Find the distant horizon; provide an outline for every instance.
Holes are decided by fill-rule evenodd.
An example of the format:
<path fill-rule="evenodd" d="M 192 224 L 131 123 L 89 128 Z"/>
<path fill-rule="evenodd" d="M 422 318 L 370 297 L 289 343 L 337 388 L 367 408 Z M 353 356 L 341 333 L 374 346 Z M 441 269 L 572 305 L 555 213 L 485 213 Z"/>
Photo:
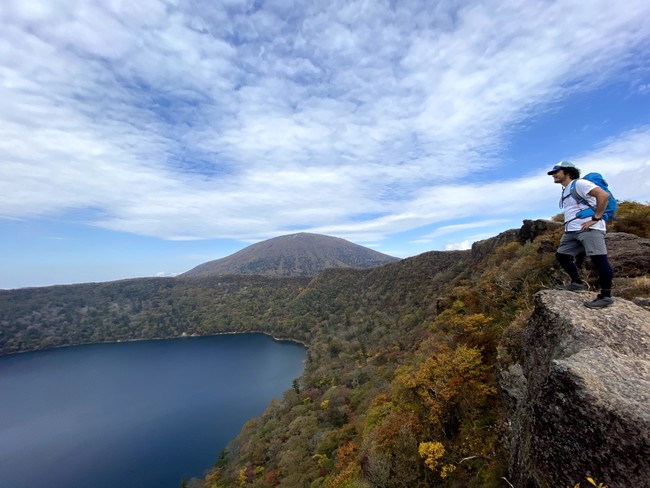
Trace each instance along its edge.
<path fill-rule="evenodd" d="M 602 172 L 617 199 L 647 203 L 650 189 L 650 2 L 631 0 L 622 8 L 610 2 L 568 0 L 564 2 L 529 1 L 369 2 L 346 0 L 300 4 L 289 1 L 171 4 L 162 0 L 140 3 L 75 0 L 67 2 L 5 0 L 0 8 L 0 41 L 11 49 L 0 49 L 0 132 L 0 289 L 178 275 L 206 261 L 223 258 L 257 241 L 302 232 L 338 237 L 394 257 L 405 258 L 433 250 L 469 249 L 472 243 L 521 225 L 522 220 L 556 216 L 559 189 L 545 173 L 559 160 L 571 160 L 584 172 Z"/>
<path fill-rule="evenodd" d="M 162 276 L 136 276 L 128 278 L 118 278 L 113 280 L 69 283 L 63 283 L 50 285 L 21 287 L 16 289 L 29 288 L 35 288 L 53 286 L 81 285 L 85 284 L 102 283 L 143 279 L 160 278 L 176 278 L 191 270 L 190 269 L 172 275 Z M 269 240 L 284 237 L 288 237 L 301 234 L 306 234 L 324 237 L 331 237 L 339 239 L 343 239 L 335 236 L 331 236 L 309 232 L 297 232 L 275 237 L 246 245 L 240 249 L 228 255 L 201 263 L 197 266 L 210 262 L 230 257 L 234 254 L 256 244 Z M 395 256 L 385 255 L 398 260 L 402 260 L 407 258 L 400 258 Z M 366 246 L 361 246 L 372 251 L 380 252 Z M 11 288 L 4 288 L 1 290 L 11 290 Z M 345 240 L 348 242 L 358 245 L 358 244 Z M 376 266 L 383 266 L 381 264 Z"/>
<path fill-rule="evenodd" d="M 156 278 L 175 278 L 189 271 L 195 267 L 208 262 L 226 258 L 255 244 L 280 237 L 287 237 L 293 235 L 304 234 L 308 234 L 327 237 L 339 238 L 374 251 L 371 247 L 355 243 L 347 239 L 329 235 L 310 232 L 293 232 L 291 233 L 262 240 L 252 243 L 242 244 L 241 248 L 235 250 L 230 254 L 205 261 L 196 265 L 192 268 L 172 274 L 136 276 L 103 280 L 97 280 L 63 283 L 55 283 L 43 285 L 30 285 L 11 288 L 0 288 L 0 290 L 10 290 L 28 288 L 37 288 L 55 286 L 80 285 L 98 283 L 105 283 L 121 281 Z M 424 253 L 433 251 L 440 252 L 456 251 L 461 250 L 469 251 L 474 243 L 493 238 L 503 231 L 520 229 L 523 224 L 522 219 L 521 225 L 495 233 L 494 235 L 486 236 L 479 240 L 475 241 L 466 249 L 442 249 L 424 250 L 419 253 L 404 257 L 394 256 L 389 254 L 383 253 L 390 257 L 400 260 L 402 260 L 417 256 Z M 540 220 L 552 220 L 552 216 L 548 218 L 540 218 Z M 534 220 L 532 219 L 523 219 L 525 220 Z"/>
<path fill-rule="evenodd" d="M 108 283 L 113 282 L 146 279 L 159 279 L 176 278 L 189 271 L 193 268 L 178 273 L 161 276 L 135 276 L 124 278 L 119 278 L 107 280 L 67 283 L 58 283 L 47 285 L 41 285 L 12 288 L 0 288 L 0 290 L 8 290 L 28 288 L 37 288 L 55 286 L 60 286 Z M 256 244 L 268 240 L 300 234 L 308 234 L 326 237 L 331 237 L 338 238 L 335 236 L 331 236 L 309 232 L 297 232 L 271 238 L 257 242 L 245 245 L 240 249 L 228 255 L 213 259 L 197 264 L 197 266 L 210 262 L 230 257 L 234 254 Z M 401 257 L 388 255 L 387 256 L 401 261 L 430 251 L 426 250 L 412 256 Z M 448 252 L 461 250 L 468 251 L 472 248 L 467 249 L 459 249 L 431 250 L 437 252 Z M 375 252 L 375 250 L 367 246 L 363 246 L 344 239 L 349 242 L 366 248 Z M 486 237 L 484 240 L 496 237 L 498 234 Z M 376 267 L 383 266 L 390 263 L 376 265 Z M 243 275 L 246 276 L 253 276 L 251 275 Z M 518 227 L 512 229 L 518 229 Z"/>

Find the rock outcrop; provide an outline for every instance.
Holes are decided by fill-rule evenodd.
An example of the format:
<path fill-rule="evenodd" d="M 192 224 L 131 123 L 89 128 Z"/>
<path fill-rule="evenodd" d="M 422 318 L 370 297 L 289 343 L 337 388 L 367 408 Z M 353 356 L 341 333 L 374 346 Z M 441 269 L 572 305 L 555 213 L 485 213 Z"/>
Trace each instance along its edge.
<path fill-rule="evenodd" d="M 532 241 L 538 236 L 546 234 L 547 232 L 563 228 L 563 223 L 544 219 L 531 220 L 525 219 L 522 226 L 517 232 L 517 240 L 523 244 Z"/>
<path fill-rule="evenodd" d="M 510 445 L 510 480 L 517 488 L 540 487 L 573 487 L 576 483 L 587 484 L 585 479 L 588 475 L 612 488 L 650 486 L 650 312 L 626 300 L 617 299 L 611 307 L 594 311 L 583 306 L 583 301 L 592 298 L 593 294 L 548 290 L 537 293 L 535 310 L 521 332 L 520 359 L 503 366 L 500 372 L 500 384 L 509 409 Z"/>
<path fill-rule="evenodd" d="M 471 249 L 471 254 L 472 258 L 478 260 L 483 259 L 490 255 L 494 254 L 496 248 L 505 244 L 516 241 L 518 238 L 518 231 L 514 229 L 509 229 L 493 237 L 473 243 Z"/>
<path fill-rule="evenodd" d="M 633 234 L 619 232 L 617 233 L 608 233 L 606 237 L 606 242 L 608 249 L 608 255 L 616 276 L 621 277 L 636 277 L 650 274 L 650 239 L 640 237 Z"/>

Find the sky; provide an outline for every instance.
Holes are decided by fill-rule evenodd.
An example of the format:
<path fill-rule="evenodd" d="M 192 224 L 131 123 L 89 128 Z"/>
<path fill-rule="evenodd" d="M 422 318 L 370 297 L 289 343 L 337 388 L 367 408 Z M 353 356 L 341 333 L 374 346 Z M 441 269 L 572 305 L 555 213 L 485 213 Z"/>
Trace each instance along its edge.
<path fill-rule="evenodd" d="M 474 242 L 522 225 L 522 220 L 556 216 L 559 189 L 545 173 L 559 160 L 572 160 L 581 170 L 602 172 L 618 200 L 650 201 L 650 1 L 570 0 L 397 1 L 187 0 L 3 0 L 0 4 L 0 287 L 5 289 L 153 276 L 172 276 L 265 239 L 303 231 L 331 235 L 401 258 L 433 250 L 467 249 Z"/>

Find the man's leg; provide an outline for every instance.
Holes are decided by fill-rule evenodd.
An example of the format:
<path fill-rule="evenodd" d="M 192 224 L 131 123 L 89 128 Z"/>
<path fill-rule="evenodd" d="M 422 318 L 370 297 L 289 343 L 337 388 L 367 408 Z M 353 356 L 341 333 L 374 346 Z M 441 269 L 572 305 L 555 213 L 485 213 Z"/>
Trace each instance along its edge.
<path fill-rule="evenodd" d="M 556 257 L 561 266 L 564 270 L 569 276 L 574 283 L 582 283 L 580 275 L 579 270 L 572 255 L 557 252 Z"/>
<path fill-rule="evenodd" d="M 590 258 L 596 269 L 599 279 L 600 292 L 594 300 L 590 302 L 585 302 L 585 305 L 591 308 L 602 308 L 612 304 L 611 292 L 613 277 L 613 271 L 608 259 L 605 241 L 605 232 L 596 230 L 583 232 L 579 237 L 585 248 L 586 253 Z"/>
<path fill-rule="evenodd" d="M 577 238 L 577 232 L 565 232 L 562 237 L 556 253 L 556 258 L 561 266 L 571 279 L 571 283 L 565 287 L 567 289 L 575 291 L 586 289 L 586 285 L 581 281 L 580 273 L 575 261 L 574 256 L 583 251 L 583 247 L 581 242 Z"/>
<path fill-rule="evenodd" d="M 608 260 L 608 256 L 606 254 L 602 255 L 592 255 L 591 258 L 593 264 L 597 271 L 599 278 L 599 283 L 601 290 L 600 295 L 604 297 L 611 297 L 611 290 L 613 278 L 613 271 Z"/>

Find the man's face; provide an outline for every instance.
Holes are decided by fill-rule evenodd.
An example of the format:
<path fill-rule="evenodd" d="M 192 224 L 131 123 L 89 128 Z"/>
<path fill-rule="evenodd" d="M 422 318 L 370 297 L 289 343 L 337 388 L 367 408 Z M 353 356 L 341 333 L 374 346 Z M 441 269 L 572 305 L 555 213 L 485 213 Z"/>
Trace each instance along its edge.
<path fill-rule="evenodd" d="M 554 183 L 562 183 L 566 179 L 566 175 L 563 170 L 559 170 L 557 171 L 551 175 L 553 179 Z"/>

